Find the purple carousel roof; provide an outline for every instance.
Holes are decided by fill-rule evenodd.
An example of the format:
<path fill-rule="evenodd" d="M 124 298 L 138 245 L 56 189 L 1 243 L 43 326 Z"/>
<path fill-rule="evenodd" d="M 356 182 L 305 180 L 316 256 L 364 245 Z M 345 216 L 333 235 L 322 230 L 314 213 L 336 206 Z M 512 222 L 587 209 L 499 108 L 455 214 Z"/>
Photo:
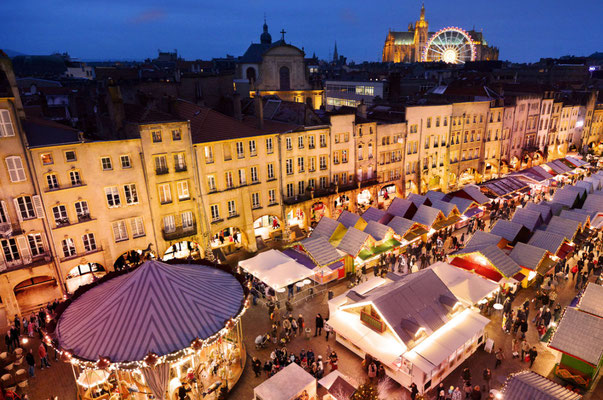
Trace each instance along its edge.
<path fill-rule="evenodd" d="M 146 262 L 132 272 L 111 279 L 89 290 L 73 301 L 62 314 L 56 328 L 57 339 L 61 348 L 69 350 L 76 357 L 93 361 L 105 356 L 113 362 L 140 361 L 150 352 L 162 356 L 188 347 L 195 338 L 206 339 L 222 329 L 228 319 L 237 315 L 242 308 L 244 300 L 244 292 L 241 285 L 233 275 L 212 267 L 200 265 L 170 265 L 152 260 Z"/>

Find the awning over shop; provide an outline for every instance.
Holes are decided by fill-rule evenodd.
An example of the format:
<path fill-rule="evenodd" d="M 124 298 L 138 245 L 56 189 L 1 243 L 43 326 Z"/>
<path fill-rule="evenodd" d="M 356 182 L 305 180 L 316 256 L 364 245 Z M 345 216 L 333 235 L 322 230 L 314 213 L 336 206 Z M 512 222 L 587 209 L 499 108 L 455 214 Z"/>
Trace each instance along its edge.
<path fill-rule="evenodd" d="M 252 275 L 269 286 L 276 291 L 288 285 L 313 276 L 313 271 L 287 255 L 277 250 L 272 249 L 265 252 L 260 253 L 254 257 L 246 260 L 239 261 L 239 267 Z"/>

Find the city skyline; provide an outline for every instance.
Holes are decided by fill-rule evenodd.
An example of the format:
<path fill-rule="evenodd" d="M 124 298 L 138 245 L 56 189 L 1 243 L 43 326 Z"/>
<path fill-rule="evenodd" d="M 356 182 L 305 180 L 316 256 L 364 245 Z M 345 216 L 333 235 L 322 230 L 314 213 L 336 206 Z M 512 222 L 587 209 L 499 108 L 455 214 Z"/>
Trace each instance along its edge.
<path fill-rule="evenodd" d="M 0 36 L 4 48 L 24 54 L 49 54 L 55 52 L 67 52 L 74 57 L 89 60 L 141 60 L 155 56 L 157 49 L 168 51 L 175 49 L 186 59 L 207 59 L 232 55 L 236 57 L 242 55 L 250 42 L 258 42 L 265 13 L 274 40 L 281 37 L 280 30 L 284 28 L 286 41 L 305 49 L 307 56 L 315 54 L 322 59 L 331 58 L 335 40 L 340 54 L 355 62 L 380 61 L 382 45 L 388 30 L 405 30 L 408 24 L 418 18 L 421 2 L 395 3 L 379 1 L 369 8 L 335 2 L 325 5 L 312 1 L 293 7 L 273 1 L 261 1 L 250 7 L 233 10 L 218 4 L 199 4 L 185 0 L 168 9 L 158 1 L 140 2 L 132 0 L 106 5 L 87 0 L 76 3 L 64 2 L 63 6 L 46 10 L 38 0 L 29 0 L 0 6 L 6 15 L 12 15 Z M 587 56 L 599 50 L 596 17 L 601 6 L 596 1 L 587 1 L 580 10 L 574 10 L 571 21 L 565 21 L 567 14 L 560 1 L 554 1 L 545 8 L 533 3 L 524 4 L 514 0 L 490 5 L 488 9 L 478 8 L 466 1 L 457 2 L 429 1 L 425 3 L 426 14 L 431 30 L 451 26 L 482 31 L 489 44 L 500 48 L 500 59 L 518 62 L 534 62 L 543 57 L 560 57 L 566 55 Z M 29 21 L 26 36 L 23 31 Z"/>

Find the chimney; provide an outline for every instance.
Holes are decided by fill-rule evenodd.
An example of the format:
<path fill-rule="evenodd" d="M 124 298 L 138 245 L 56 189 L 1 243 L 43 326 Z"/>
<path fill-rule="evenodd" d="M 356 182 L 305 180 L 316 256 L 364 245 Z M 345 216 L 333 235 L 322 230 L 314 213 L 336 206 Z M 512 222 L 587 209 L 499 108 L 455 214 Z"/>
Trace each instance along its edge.
<path fill-rule="evenodd" d="M 367 119 L 367 106 L 364 102 L 364 100 L 362 100 L 360 104 L 357 107 L 357 115 L 365 119 Z"/>
<path fill-rule="evenodd" d="M 258 127 L 259 129 L 263 129 L 264 123 L 264 119 L 263 104 L 262 97 L 258 94 L 260 93 L 256 92 L 254 108 L 255 108 L 255 114 L 258 121 L 257 120 Z"/>
<path fill-rule="evenodd" d="M 235 91 L 233 94 L 233 109 L 234 117 L 238 120 L 242 120 L 241 101 L 241 97 L 239 93 Z"/>

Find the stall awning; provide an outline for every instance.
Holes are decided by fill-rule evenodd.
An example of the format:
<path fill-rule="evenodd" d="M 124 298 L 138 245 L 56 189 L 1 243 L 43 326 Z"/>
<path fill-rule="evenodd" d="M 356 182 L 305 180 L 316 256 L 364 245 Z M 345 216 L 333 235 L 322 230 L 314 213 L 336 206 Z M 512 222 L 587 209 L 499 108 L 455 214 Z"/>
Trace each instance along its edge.
<path fill-rule="evenodd" d="M 448 227 L 458 222 L 461 218 L 459 215 L 454 215 L 450 217 L 439 221 L 433 224 L 433 228 L 437 231 Z"/>
<path fill-rule="evenodd" d="M 564 259 L 570 255 L 575 249 L 575 247 L 567 243 L 564 243 L 561 247 L 557 253 L 557 257 Z"/>
<path fill-rule="evenodd" d="M 310 277 L 314 274 L 314 272 L 285 254 L 277 250 L 272 249 L 261 253 L 250 259 L 240 261 L 239 266 L 246 271 L 275 290 L 285 287 L 288 285 Z"/>
<path fill-rule="evenodd" d="M 483 210 L 477 207 L 473 207 L 469 209 L 464 213 L 464 217 L 471 218 L 483 212 Z"/>

